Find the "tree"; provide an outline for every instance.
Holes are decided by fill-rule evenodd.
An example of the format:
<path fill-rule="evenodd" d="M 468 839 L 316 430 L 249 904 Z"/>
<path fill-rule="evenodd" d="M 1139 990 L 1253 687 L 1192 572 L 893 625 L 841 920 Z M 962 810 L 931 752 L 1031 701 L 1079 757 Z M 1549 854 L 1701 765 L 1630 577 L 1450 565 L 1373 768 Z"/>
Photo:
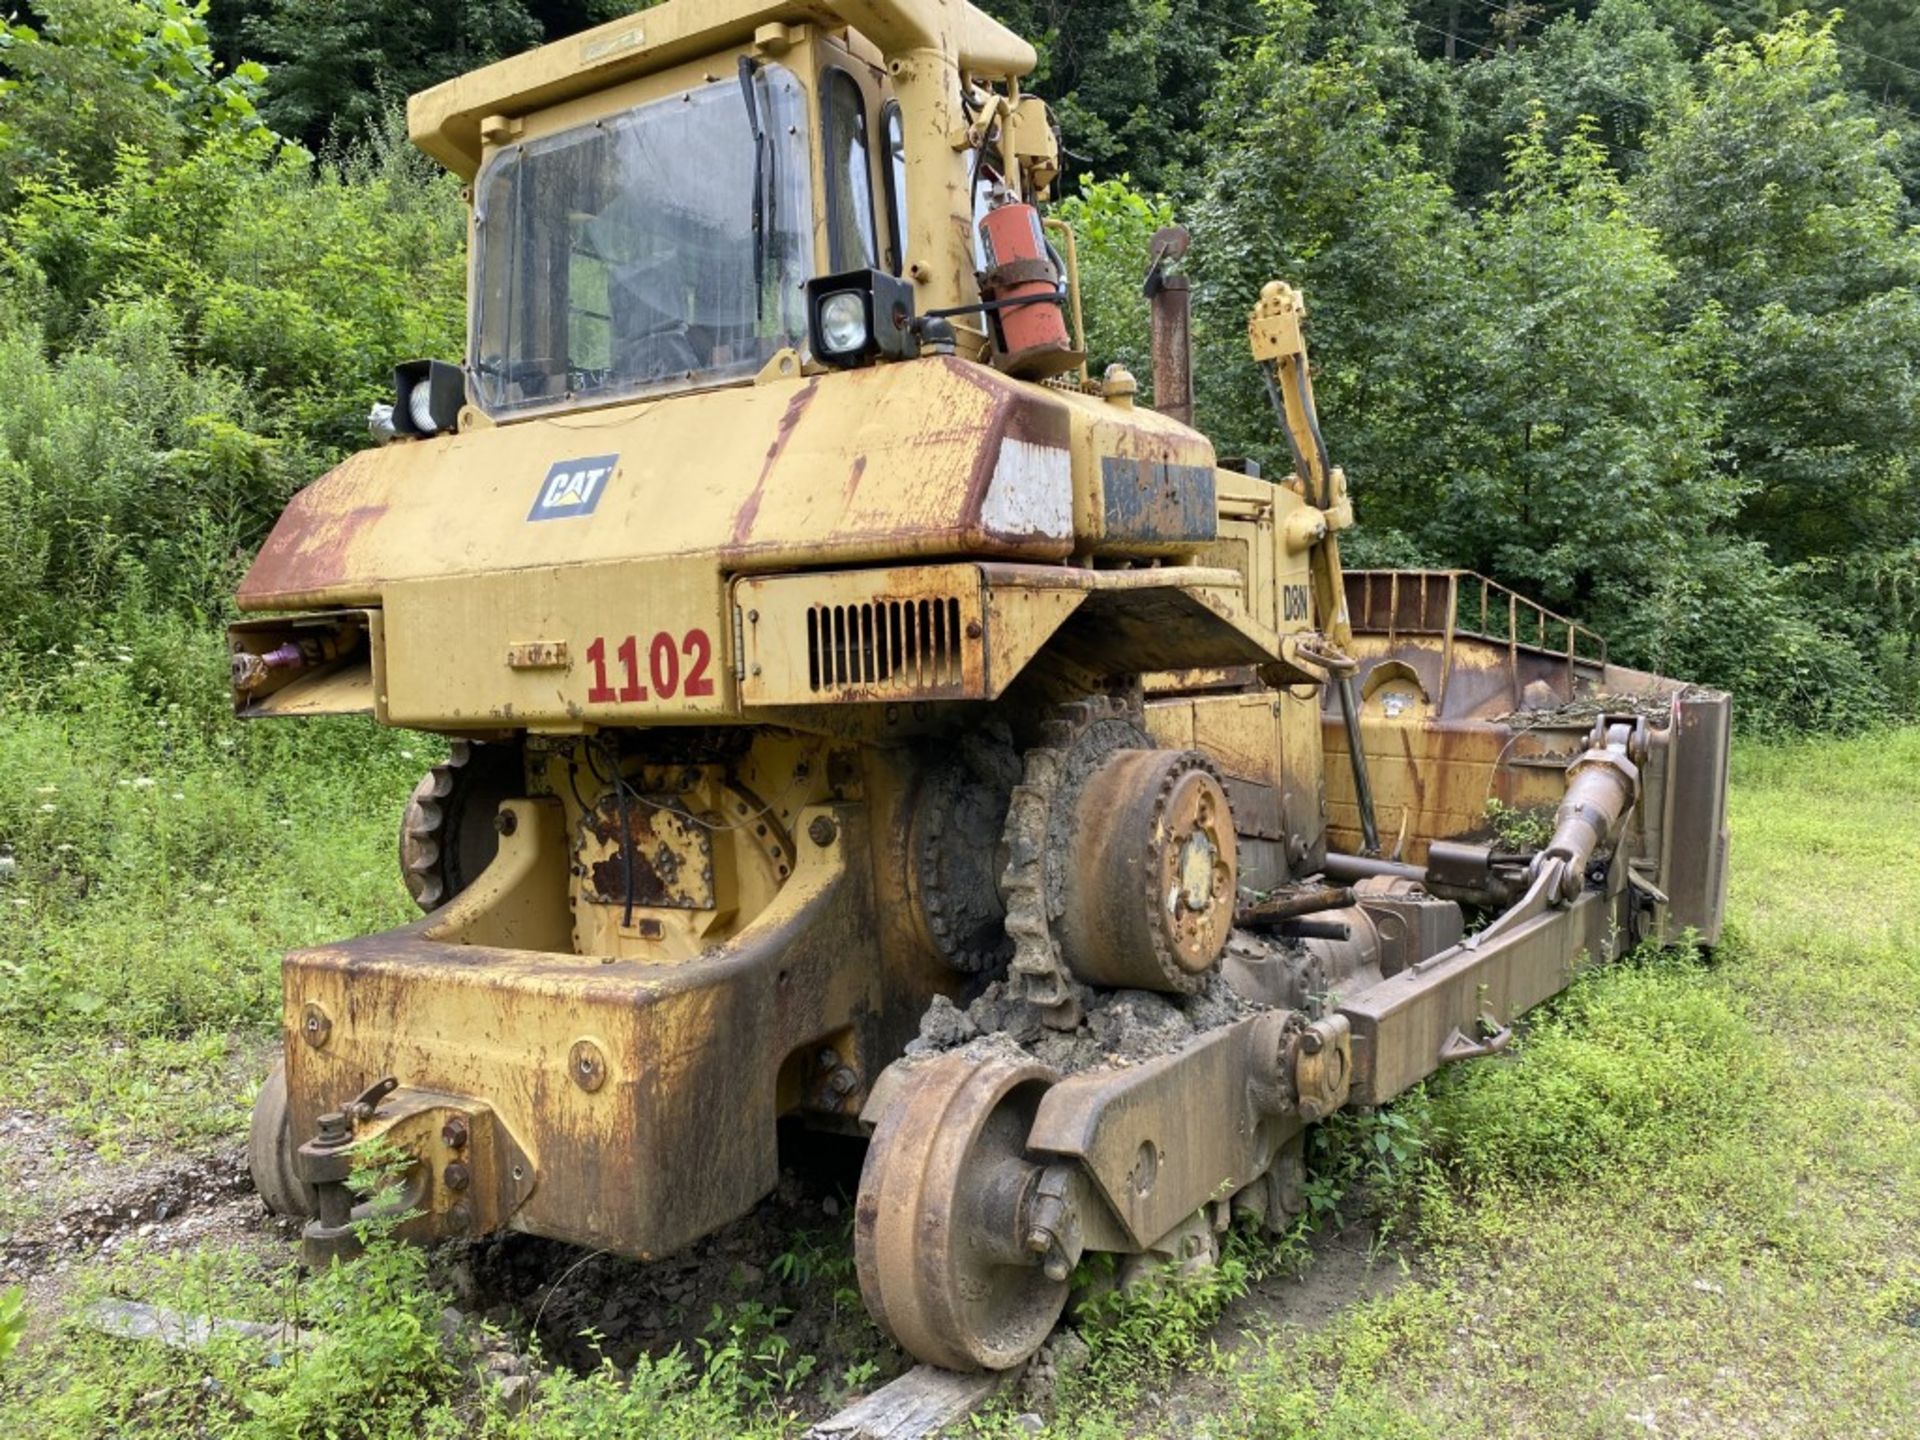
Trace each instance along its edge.
<path fill-rule="evenodd" d="M 1447 313 L 1446 406 L 1428 420 L 1442 438 L 1447 463 L 1424 477 L 1409 476 L 1395 493 L 1406 511 L 1396 518 L 1429 548 L 1502 579 L 1549 604 L 1604 623 L 1629 611 L 1736 510 L 1738 481 L 1711 466 L 1713 417 L 1701 371 L 1702 346 L 1666 332 L 1668 292 L 1675 275 L 1652 230 L 1626 214 L 1624 193 L 1589 120 L 1554 149 L 1545 110 L 1537 108 L 1509 151 L 1506 185 L 1482 213 L 1467 244 L 1466 263 Z"/>
<path fill-rule="evenodd" d="M 277 131 L 316 147 L 325 141 L 350 142 L 370 135 L 384 112 L 402 105 L 409 95 L 484 64 L 541 43 L 542 29 L 520 0 L 466 0 L 455 6 L 424 0 L 261 0 L 259 8 L 245 18 L 240 34 L 249 50 L 270 64 L 272 74 L 263 112 Z"/>
<path fill-rule="evenodd" d="M 1892 138 L 1846 89 L 1831 20 L 1817 26 L 1798 18 L 1750 42 L 1727 41 L 1706 57 L 1701 91 L 1652 143 L 1646 175 L 1635 186 L 1636 211 L 1659 230 L 1678 269 L 1681 319 L 1717 310 L 1727 336 L 1717 393 L 1725 415 L 1726 463 L 1748 490 L 1743 526 L 1782 561 L 1802 561 L 1886 543 L 1902 545 L 1919 535 L 1920 383 L 1920 247 L 1906 224 Z"/>
<path fill-rule="evenodd" d="M 1524 128 L 1536 107 L 1546 116 L 1548 136 L 1557 144 L 1588 120 L 1592 136 L 1606 147 L 1610 165 L 1621 174 L 1635 174 L 1644 164 L 1645 137 L 1656 116 L 1677 107 L 1687 97 L 1692 70 L 1680 43 L 1647 0 L 1600 0 L 1587 19 L 1569 13 L 1545 26 L 1533 43 L 1497 51 L 1458 68 L 1456 84 L 1466 122 L 1452 174 L 1461 195 L 1478 198 L 1496 192 L 1503 183 L 1510 138 Z"/>
<path fill-rule="evenodd" d="M 1429 424 L 1446 343 L 1444 307 L 1458 276 L 1466 227 L 1444 183 L 1424 166 L 1418 135 L 1378 86 L 1390 71 L 1365 49 L 1332 39 L 1320 50 L 1313 7 L 1304 0 L 1287 0 L 1271 9 L 1274 30 L 1224 75 L 1208 115 L 1208 188 L 1188 212 L 1194 239 L 1197 410 L 1225 453 L 1247 454 L 1284 474 L 1286 452 L 1245 346 L 1247 312 L 1267 279 L 1284 278 L 1305 290 L 1318 365 L 1316 380 L 1330 438 L 1359 489 L 1372 535 L 1401 507 L 1382 501 L 1383 493 L 1441 471 L 1443 458 Z"/>
<path fill-rule="evenodd" d="M 1224 59 L 1244 37 L 1262 33 L 1259 0 L 1119 0 L 1115 3 L 1076 0 L 985 0 L 984 9 L 1036 44 L 1042 58 L 1028 86 L 1049 99 L 1059 119 L 1070 165 L 1089 175 L 1131 174 L 1149 191 L 1178 189 L 1182 176 L 1204 160 L 1199 141 L 1204 104 Z"/>
<path fill-rule="evenodd" d="M 179 159 L 211 135 L 258 128 L 254 105 L 265 71 L 244 63 L 226 71 L 215 60 L 206 28 L 205 0 L 37 0 L 24 19 L 0 24 L 0 205 L 24 178 L 62 170 L 84 184 L 101 183 L 113 172 L 121 146 L 136 146 L 156 165 Z"/>

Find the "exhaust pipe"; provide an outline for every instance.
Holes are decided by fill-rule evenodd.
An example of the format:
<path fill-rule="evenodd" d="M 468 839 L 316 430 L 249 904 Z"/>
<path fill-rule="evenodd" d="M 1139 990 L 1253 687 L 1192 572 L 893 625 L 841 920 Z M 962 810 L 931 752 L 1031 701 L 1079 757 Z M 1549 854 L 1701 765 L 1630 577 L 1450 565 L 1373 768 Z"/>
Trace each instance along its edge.
<path fill-rule="evenodd" d="M 1193 418 L 1191 318 L 1191 292 L 1187 276 L 1165 274 L 1165 263 L 1183 258 L 1190 244 L 1187 230 L 1176 226 L 1156 231 L 1151 243 L 1150 265 L 1142 292 L 1150 300 L 1153 377 L 1153 409 L 1189 426 Z"/>

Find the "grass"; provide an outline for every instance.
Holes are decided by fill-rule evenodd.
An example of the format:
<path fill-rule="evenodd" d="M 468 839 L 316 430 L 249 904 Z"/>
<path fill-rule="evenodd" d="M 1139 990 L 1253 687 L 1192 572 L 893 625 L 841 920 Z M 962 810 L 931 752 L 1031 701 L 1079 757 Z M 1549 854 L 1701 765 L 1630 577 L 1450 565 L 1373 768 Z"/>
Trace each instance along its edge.
<path fill-rule="evenodd" d="M 242 1130 L 265 1048 L 274 1042 L 279 1005 L 278 957 L 288 947 L 392 925 L 411 910 L 393 859 L 399 803 L 434 753 L 432 744 L 349 719 L 302 726 L 236 723 L 227 712 L 219 649 L 162 626 L 117 647 L 74 654 L 59 682 L 0 693 L 0 851 L 13 861 L 0 901 L 0 1102 L 54 1115 L 109 1156 L 137 1143 L 196 1144 Z"/>
<path fill-rule="evenodd" d="M 1381 1114 L 1343 1117 L 1315 1141 L 1314 1216 L 1331 1228 L 1365 1191 L 1385 1232 L 1381 1261 L 1409 1273 L 1312 1327 L 1289 1324 L 1287 1273 L 1309 1247 L 1237 1240 L 1211 1277 L 1083 1316 L 1091 1358 L 1063 1381 L 1051 1435 L 1072 1440 L 1151 1433 L 1270 1440 L 1296 1436 L 1908 1436 L 1920 1431 L 1920 943 L 1920 730 L 1740 751 L 1734 768 L 1733 924 L 1716 955 L 1647 956 L 1591 975 L 1534 1019 L 1509 1056 L 1456 1068 Z M 420 742 L 360 725 L 238 726 L 219 712 L 216 659 L 162 632 L 124 650 L 78 657 L 66 681 L 0 699 L 0 840 L 16 861 L 0 902 L 0 1106 L 51 1116 L 99 1150 L 200 1146 L 238 1134 L 276 1014 L 275 957 L 286 946 L 392 923 L 408 913 L 391 854 L 398 803 L 431 756 Z M 71 1300 L 109 1288 L 202 1312 L 296 1321 L 324 1338 L 291 1360 L 248 1340 L 187 1354 L 107 1340 L 60 1316 L 0 1369 L 7 1432 L 76 1440 L 138 1429 L 153 1436 L 478 1435 L 494 1440 L 792 1434 L 795 1395 L 844 1385 L 786 1347 L 777 1312 L 751 1302 L 721 1317 L 696 1350 L 544 1382 L 531 1409 L 511 1414 L 473 1376 L 472 1355 L 437 1326 L 443 1300 L 416 1252 L 377 1245 L 364 1261 L 300 1288 L 283 1258 L 206 1250 L 86 1270 Z M 783 1264 L 849 1289 L 844 1253 L 800 1236 Z M 980 1434 L 1016 1434 L 1010 1411 L 977 1421 Z"/>

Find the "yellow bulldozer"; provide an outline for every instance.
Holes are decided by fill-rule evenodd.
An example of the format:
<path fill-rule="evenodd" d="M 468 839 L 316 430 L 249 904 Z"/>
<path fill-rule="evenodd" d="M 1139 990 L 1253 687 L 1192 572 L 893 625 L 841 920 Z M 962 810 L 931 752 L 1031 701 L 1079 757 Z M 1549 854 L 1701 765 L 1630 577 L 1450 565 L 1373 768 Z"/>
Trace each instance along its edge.
<path fill-rule="evenodd" d="M 1638 943 L 1718 936 L 1724 899 L 1727 696 L 1610 664 L 1597 635 L 1467 572 L 1343 572 L 1337 542 L 1354 511 L 1315 414 L 1300 295 L 1277 281 L 1250 297 L 1249 340 L 1295 463 L 1282 478 L 1222 459 L 1192 423 L 1181 232 L 1162 232 L 1152 253 L 1153 405 L 1123 368 L 1088 373 L 1073 234 L 1043 211 L 1060 153 L 1047 106 L 1021 89 L 1033 48 L 962 0 L 674 0 L 414 96 L 411 137 L 469 187 L 471 308 L 465 361 L 401 364 L 372 445 L 293 498 L 242 584 L 231 644 L 235 709 L 246 717 L 360 714 L 449 740 L 405 810 L 400 863 L 422 919 L 285 957 L 285 1062 L 261 1089 L 249 1158 L 266 1202 L 299 1217 L 310 1263 L 350 1252 L 371 1209 L 396 1204 L 415 1240 L 520 1231 L 643 1258 L 675 1251 L 749 1210 L 776 1186 L 782 1132 L 867 1137 L 853 1227 L 861 1290 L 874 1318 L 915 1358 L 959 1370 L 1016 1366 L 1046 1339 L 1088 1255 L 1108 1251 L 1124 1275 L 1208 1261 L 1231 1222 L 1282 1227 L 1302 1208 L 1302 1131 L 1344 1106 L 1378 1106 L 1449 1062 L 1501 1051 L 1524 1011 Z M 350 1173 L 371 1142 L 401 1159 L 393 1193 L 360 1200 Z"/>

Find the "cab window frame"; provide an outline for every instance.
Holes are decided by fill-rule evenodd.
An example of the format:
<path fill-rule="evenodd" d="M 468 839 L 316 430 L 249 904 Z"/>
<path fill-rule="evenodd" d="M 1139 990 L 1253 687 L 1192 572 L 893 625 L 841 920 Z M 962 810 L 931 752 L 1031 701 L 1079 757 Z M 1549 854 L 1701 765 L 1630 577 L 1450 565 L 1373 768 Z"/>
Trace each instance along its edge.
<path fill-rule="evenodd" d="M 858 264 L 842 264 L 843 258 L 851 258 L 863 242 L 869 264 L 883 265 L 887 254 L 881 238 L 875 177 L 875 131 L 869 90 L 846 65 L 836 62 L 825 65 L 820 72 L 818 107 L 822 140 L 822 176 L 825 206 L 827 254 L 826 273 L 864 267 Z M 849 218 L 842 214 L 841 176 L 854 165 L 857 151 L 864 169 L 866 213 L 862 232 L 860 216 L 852 219 L 853 234 L 849 236 Z M 855 129 L 851 137 L 841 135 L 841 117 L 833 95 L 836 88 L 857 101 Z"/>

